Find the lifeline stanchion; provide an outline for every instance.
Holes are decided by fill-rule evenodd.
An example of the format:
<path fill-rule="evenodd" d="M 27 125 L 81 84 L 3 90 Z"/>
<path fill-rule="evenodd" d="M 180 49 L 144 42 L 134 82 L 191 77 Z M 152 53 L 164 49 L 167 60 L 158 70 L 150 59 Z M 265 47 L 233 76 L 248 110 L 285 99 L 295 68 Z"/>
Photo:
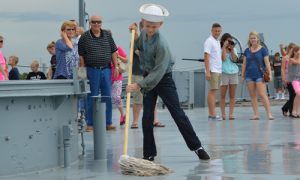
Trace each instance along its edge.
<path fill-rule="evenodd" d="M 101 101 L 104 96 L 93 96 L 93 127 L 94 145 L 94 159 L 97 160 L 102 160 L 106 159 L 106 124 L 105 111 L 106 103 Z"/>

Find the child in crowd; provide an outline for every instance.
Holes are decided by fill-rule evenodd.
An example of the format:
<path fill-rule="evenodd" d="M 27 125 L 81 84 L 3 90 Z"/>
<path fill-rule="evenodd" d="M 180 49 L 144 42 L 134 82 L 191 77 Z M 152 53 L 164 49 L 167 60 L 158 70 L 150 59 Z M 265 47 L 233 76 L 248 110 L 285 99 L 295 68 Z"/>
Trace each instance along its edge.
<path fill-rule="evenodd" d="M 295 70 L 293 74 L 293 79 L 291 79 L 293 88 L 295 91 L 296 96 L 295 97 L 293 104 L 293 107 L 291 117 L 294 118 L 300 118 L 300 112 L 299 114 L 300 104 L 300 47 L 297 46 L 293 48 L 293 50 L 292 54 L 290 58 L 289 64 L 291 64 L 294 68 Z"/>
<path fill-rule="evenodd" d="M 44 73 L 40 71 L 38 71 L 39 67 L 39 62 L 36 60 L 34 60 L 31 64 L 31 70 L 33 71 L 28 74 L 26 79 L 29 80 L 43 80 L 47 79 Z"/>
<path fill-rule="evenodd" d="M 281 99 L 283 100 L 285 99 L 283 86 L 281 74 L 281 64 L 280 55 L 278 51 L 276 54 L 275 52 L 273 65 L 274 75 L 274 87 L 276 90 L 276 95 L 275 99 L 277 100 Z"/>
<path fill-rule="evenodd" d="M 282 45 L 280 45 L 280 49 L 282 54 L 282 63 L 281 67 L 282 69 L 281 71 L 282 81 L 284 85 L 287 89 L 289 94 L 289 98 L 287 102 L 282 106 L 282 112 L 283 116 L 287 116 L 289 111 L 290 116 L 292 114 L 293 106 L 294 99 L 296 95 L 293 87 L 292 84 L 293 77 L 295 73 L 295 67 L 291 65 L 289 65 L 290 58 L 293 53 L 293 47 L 294 49 L 297 45 L 294 43 L 289 43 L 289 44 L 286 49 L 282 47 L 284 46 Z"/>
<path fill-rule="evenodd" d="M 8 63 L 12 68 L 9 73 L 9 80 L 18 80 L 20 79 L 20 75 L 18 70 L 16 66 L 18 64 L 19 58 L 16 56 L 11 56 L 9 57 L 9 61 Z"/>
<path fill-rule="evenodd" d="M 52 54 L 50 62 L 51 66 L 49 68 L 47 76 L 48 76 L 48 79 L 53 79 L 55 73 L 56 67 L 56 58 L 55 47 L 55 43 L 56 42 L 52 41 L 47 45 L 47 51 L 48 51 L 51 56 Z"/>
<path fill-rule="evenodd" d="M 113 74 L 115 68 L 119 69 L 119 67 L 115 67 L 113 63 L 112 64 L 112 98 L 113 102 L 119 110 L 120 112 L 120 125 L 124 125 L 125 123 L 125 115 L 123 109 L 123 105 L 121 97 L 122 91 L 122 85 L 123 77 L 122 72 L 120 72 L 118 77 L 115 78 Z M 122 47 L 118 46 L 118 59 L 126 64 L 128 60 L 126 53 Z"/>

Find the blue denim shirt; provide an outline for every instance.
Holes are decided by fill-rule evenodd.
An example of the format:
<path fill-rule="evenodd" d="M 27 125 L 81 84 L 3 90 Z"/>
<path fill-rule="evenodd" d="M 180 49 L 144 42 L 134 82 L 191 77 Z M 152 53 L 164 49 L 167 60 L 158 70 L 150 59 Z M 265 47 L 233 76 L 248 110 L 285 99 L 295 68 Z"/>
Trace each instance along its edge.
<path fill-rule="evenodd" d="M 149 74 L 142 80 L 138 82 L 139 86 L 143 89 L 147 91 L 152 90 L 156 86 L 166 73 L 172 72 L 172 67 L 174 64 L 174 60 L 169 48 L 166 40 L 162 36 L 158 31 L 149 40 L 145 30 L 141 32 L 139 37 L 135 43 L 136 48 L 140 50 L 140 57 L 141 69 Z"/>

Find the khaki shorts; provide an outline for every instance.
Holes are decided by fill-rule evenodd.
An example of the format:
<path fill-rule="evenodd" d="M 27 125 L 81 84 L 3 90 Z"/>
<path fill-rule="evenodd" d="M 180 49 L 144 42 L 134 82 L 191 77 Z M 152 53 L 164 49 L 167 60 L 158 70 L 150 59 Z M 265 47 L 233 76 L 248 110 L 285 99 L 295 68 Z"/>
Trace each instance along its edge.
<path fill-rule="evenodd" d="M 209 84 L 210 88 L 208 89 L 212 90 L 216 90 L 220 88 L 221 77 L 221 73 L 211 72 L 210 71 L 211 78 L 210 76 Z"/>
<path fill-rule="evenodd" d="M 142 105 L 143 103 L 143 96 L 141 92 L 139 91 L 132 93 L 133 97 L 133 103 L 136 104 Z M 132 75 L 132 83 L 135 83 L 144 79 L 144 77 L 140 75 Z"/>
<path fill-rule="evenodd" d="M 237 72 L 236 74 L 227 74 L 223 73 L 221 79 L 221 86 L 228 85 L 237 85 L 238 83 L 238 76 Z"/>

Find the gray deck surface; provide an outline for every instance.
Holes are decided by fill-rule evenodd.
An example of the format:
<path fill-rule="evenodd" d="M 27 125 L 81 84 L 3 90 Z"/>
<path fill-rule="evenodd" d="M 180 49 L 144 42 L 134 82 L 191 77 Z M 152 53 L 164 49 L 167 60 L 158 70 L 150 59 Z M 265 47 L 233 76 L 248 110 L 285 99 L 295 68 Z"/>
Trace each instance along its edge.
<path fill-rule="evenodd" d="M 58 168 L 37 172 L 14 176 L 4 177 L 0 177 L 0 179 L 16 180 L 18 179 L 73 180 L 73 179 L 84 180 L 96 179 L 123 180 L 145 179 L 150 180 L 181 180 L 185 179 L 190 180 L 202 179 L 209 180 L 258 179 L 300 179 L 300 119 L 296 119 L 284 118 L 281 113 L 281 106 L 278 105 L 271 107 L 274 117 L 277 118 L 273 121 L 266 120 L 266 115 L 263 107 L 260 107 L 260 112 L 261 120 L 257 121 L 249 121 L 252 111 L 251 107 L 236 107 L 235 112 L 236 120 L 230 121 L 207 121 L 207 108 L 202 108 L 189 110 L 185 110 L 191 121 L 197 134 L 213 159 L 208 162 L 200 162 L 194 152 L 189 151 L 174 122 L 166 109 L 158 109 L 158 118 L 167 126 L 164 128 L 155 128 L 156 141 L 158 150 L 158 155 L 155 160 L 156 163 L 160 163 L 173 169 L 174 173 L 165 176 L 145 177 L 140 177 L 121 175 L 118 164 L 118 158 L 122 155 L 123 129 L 118 126 L 117 130 L 112 132 L 107 132 L 107 159 L 102 161 L 93 161 L 93 146 L 92 133 L 86 133 L 85 137 L 87 148 L 85 157 L 81 157 L 78 162 L 72 164 L 71 168 Z M 133 130 L 129 129 L 129 155 L 138 158 L 142 158 L 142 130 L 140 125 L 139 129 Z M 118 122 L 119 112 L 115 109 L 113 115 L 115 124 Z"/>

